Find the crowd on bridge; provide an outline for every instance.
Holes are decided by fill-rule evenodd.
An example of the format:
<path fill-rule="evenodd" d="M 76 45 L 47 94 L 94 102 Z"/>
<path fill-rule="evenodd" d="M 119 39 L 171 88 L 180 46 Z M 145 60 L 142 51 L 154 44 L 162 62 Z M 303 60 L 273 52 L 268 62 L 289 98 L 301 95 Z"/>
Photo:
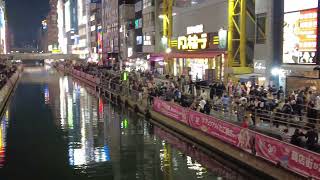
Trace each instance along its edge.
<path fill-rule="evenodd" d="M 221 81 L 208 84 L 198 81 L 193 81 L 189 78 L 184 76 L 176 77 L 168 75 L 159 78 L 155 78 L 156 74 L 150 71 L 139 71 L 130 73 L 128 82 L 122 81 L 120 73 L 107 67 L 98 66 L 94 64 L 88 64 L 84 65 L 74 65 L 73 68 L 101 78 L 103 83 L 107 83 L 111 88 L 117 85 L 123 88 L 129 88 L 130 92 L 134 92 L 138 97 L 137 101 L 143 103 L 145 99 L 147 104 L 152 105 L 154 97 L 159 97 L 167 101 L 171 101 L 179 104 L 184 107 L 210 115 L 215 115 L 228 116 L 228 118 L 234 116 L 235 121 L 243 127 L 256 127 L 262 122 L 268 122 L 271 127 L 279 128 L 281 131 L 281 139 L 301 147 L 305 147 L 311 150 L 319 152 L 318 139 L 318 122 L 320 107 L 320 97 L 317 91 L 309 87 L 292 91 L 286 95 L 282 87 L 268 86 L 266 87 L 249 82 L 235 82 L 230 81 L 226 84 Z"/>

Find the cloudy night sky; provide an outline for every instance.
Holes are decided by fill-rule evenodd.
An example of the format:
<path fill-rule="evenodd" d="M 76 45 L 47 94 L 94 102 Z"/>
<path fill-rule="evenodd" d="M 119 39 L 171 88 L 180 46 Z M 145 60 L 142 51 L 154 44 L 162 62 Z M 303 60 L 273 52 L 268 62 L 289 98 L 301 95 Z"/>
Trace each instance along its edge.
<path fill-rule="evenodd" d="M 36 39 L 36 33 L 38 29 L 41 25 L 41 21 L 45 18 L 49 10 L 49 0 L 6 0 L 7 14 L 8 21 L 9 27 L 14 33 L 15 37 L 15 42 L 31 42 Z"/>

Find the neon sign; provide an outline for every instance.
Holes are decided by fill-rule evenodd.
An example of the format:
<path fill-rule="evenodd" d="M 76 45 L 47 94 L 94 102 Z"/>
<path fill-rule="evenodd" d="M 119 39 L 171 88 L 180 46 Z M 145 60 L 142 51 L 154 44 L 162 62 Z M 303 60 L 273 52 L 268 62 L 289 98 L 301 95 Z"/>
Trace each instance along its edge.
<path fill-rule="evenodd" d="M 187 34 L 190 34 L 203 33 L 204 26 L 202 25 L 204 24 L 199 24 L 201 25 L 191 26 L 187 27 Z"/>
<path fill-rule="evenodd" d="M 201 34 L 195 34 L 184 36 L 182 36 L 178 37 L 178 50 L 195 50 L 202 49 L 202 50 L 207 48 L 208 46 L 208 37 L 207 33 L 203 33 Z"/>

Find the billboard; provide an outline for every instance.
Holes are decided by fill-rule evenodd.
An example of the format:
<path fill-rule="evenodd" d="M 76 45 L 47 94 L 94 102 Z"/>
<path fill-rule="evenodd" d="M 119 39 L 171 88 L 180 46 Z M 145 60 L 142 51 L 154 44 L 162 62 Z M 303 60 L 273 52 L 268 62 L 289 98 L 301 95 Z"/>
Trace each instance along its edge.
<path fill-rule="evenodd" d="M 310 9 L 317 8 L 318 6 L 318 0 L 284 0 L 284 11 L 285 13 L 290 12 L 305 10 Z"/>
<path fill-rule="evenodd" d="M 285 7 L 283 33 L 283 63 L 292 64 L 316 64 L 317 38 L 317 6 L 318 0 L 306 0 L 311 2 L 309 4 L 304 2 L 308 6 L 302 6 L 300 1 L 294 0 L 290 0 L 291 5 L 288 4 L 289 0 L 285 0 Z M 289 10 L 293 10 L 292 12 L 288 12 Z M 309 9 L 310 6 L 313 9 Z M 316 6 L 316 8 L 313 7 Z"/>

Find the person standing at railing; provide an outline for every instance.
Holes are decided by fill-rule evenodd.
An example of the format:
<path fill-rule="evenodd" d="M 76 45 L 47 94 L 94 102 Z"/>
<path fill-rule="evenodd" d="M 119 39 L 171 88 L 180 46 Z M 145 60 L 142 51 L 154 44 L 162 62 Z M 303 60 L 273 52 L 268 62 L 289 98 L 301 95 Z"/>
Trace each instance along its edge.
<path fill-rule="evenodd" d="M 295 131 L 291 138 L 290 143 L 297 146 L 302 147 L 302 136 L 304 136 L 304 135 L 298 128 L 296 129 L 295 130 Z"/>
<path fill-rule="evenodd" d="M 285 103 L 282 108 L 282 113 L 286 114 L 284 115 L 284 119 L 290 118 L 291 113 L 292 115 L 293 110 L 291 105 L 288 99 L 287 100 L 286 98 Z"/>
<path fill-rule="evenodd" d="M 285 142 L 290 143 L 291 137 L 287 128 L 281 131 L 281 139 Z"/>
<path fill-rule="evenodd" d="M 305 136 L 307 139 L 306 143 L 307 147 L 307 149 L 314 151 L 316 150 L 316 145 L 318 142 L 319 137 L 318 136 L 318 132 L 316 130 L 314 125 L 310 125 L 311 128 L 308 131 L 305 135 Z"/>
<path fill-rule="evenodd" d="M 181 101 L 181 93 L 179 89 L 177 87 L 174 92 L 174 98 L 176 102 L 180 103 Z"/>
<path fill-rule="evenodd" d="M 317 118 L 317 110 L 315 109 L 315 105 L 313 101 L 311 101 L 308 103 L 307 110 L 308 123 L 310 123 L 310 125 L 314 125 L 316 122 L 315 118 L 316 120 Z"/>
<path fill-rule="evenodd" d="M 208 101 L 207 101 L 205 105 L 204 106 L 204 113 L 208 115 L 210 115 L 211 110 L 211 106 Z"/>
<path fill-rule="evenodd" d="M 202 97 L 204 99 L 208 99 L 207 94 L 205 90 L 206 89 L 202 89 L 200 97 Z"/>
<path fill-rule="evenodd" d="M 283 100 L 284 94 L 283 88 L 281 85 L 279 89 L 277 92 L 277 99 L 279 100 Z"/>
<path fill-rule="evenodd" d="M 207 103 L 202 97 L 199 104 L 200 108 L 200 112 L 202 113 L 206 112 L 204 110 L 205 104 Z"/>
<path fill-rule="evenodd" d="M 228 110 L 230 103 L 230 98 L 225 94 L 222 98 L 221 100 L 223 105 L 223 108 L 224 112 L 228 112 Z"/>

